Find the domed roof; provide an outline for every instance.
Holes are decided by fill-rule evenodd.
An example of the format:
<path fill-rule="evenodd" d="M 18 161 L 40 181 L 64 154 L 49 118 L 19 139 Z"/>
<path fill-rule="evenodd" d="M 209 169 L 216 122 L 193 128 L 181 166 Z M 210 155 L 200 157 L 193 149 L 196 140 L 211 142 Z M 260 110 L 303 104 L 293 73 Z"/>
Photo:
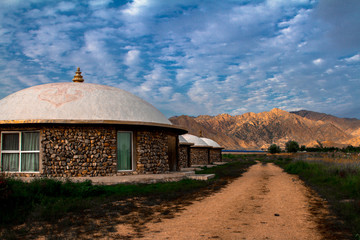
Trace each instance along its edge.
<path fill-rule="evenodd" d="M 184 135 L 180 135 L 178 136 L 179 142 L 179 144 L 182 145 L 194 145 L 194 143 L 191 143 L 186 140 L 183 136 Z"/>
<path fill-rule="evenodd" d="M 9 95 L 0 101 L 0 123 L 96 123 L 150 125 L 154 125 L 175 128 L 167 118 L 162 113 L 149 103 L 134 95 L 126 91 L 113 87 L 103 85 L 86 83 L 79 81 L 75 76 L 73 82 L 55 83 L 40 85 L 28 88 Z"/>
<path fill-rule="evenodd" d="M 222 148 L 218 143 L 211 139 L 202 137 L 201 139 L 205 142 L 210 146 L 214 148 Z"/>
<path fill-rule="evenodd" d="M 193 147 L 210 147 L 207 143 L 200 138 L 194 135 L 188 134 L 182 134 L 184 135 L 180 135 L 189 143 L 193 143 L 194 144 Z"/>

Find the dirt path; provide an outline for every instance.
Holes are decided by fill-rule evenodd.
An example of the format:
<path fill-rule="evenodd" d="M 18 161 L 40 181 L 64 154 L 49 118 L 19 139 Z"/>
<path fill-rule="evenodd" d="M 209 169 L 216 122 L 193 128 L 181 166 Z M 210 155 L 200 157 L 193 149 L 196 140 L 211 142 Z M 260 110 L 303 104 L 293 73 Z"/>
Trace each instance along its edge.
<path fill-rule="evenodd" d="M 313 240 L 326 238 L 320 232 L 317 222 L 319 213 L 313 214 L 312 204 L 317 201 L 297 177 L 284 173 L 282 169 L 272 164 L 263 165 L 259 163 L 250 168 L 243 176 L 234 181 L 221 191 L 189 206 L 183 211 L 179 213 L 172 219 L 164 219 L 158 223 L 148 223 L 143 239 L 198 239 L 279 239 L 309 239 Z"/>

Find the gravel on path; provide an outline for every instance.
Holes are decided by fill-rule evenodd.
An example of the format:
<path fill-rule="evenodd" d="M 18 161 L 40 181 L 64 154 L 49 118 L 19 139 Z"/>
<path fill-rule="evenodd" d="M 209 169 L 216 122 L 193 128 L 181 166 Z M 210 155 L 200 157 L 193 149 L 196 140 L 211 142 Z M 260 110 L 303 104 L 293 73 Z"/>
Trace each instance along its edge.
<path fill-rule="evenodd" d="M 316 214 L 312 213 L 311 204 L 317 197 L 295 176 L 287 174 L 280 168 L 272 163 L 266 164 L 259 163 L 254 165 L 241 177 L 235 180 L 222 190 L 191 205 L 187 206 L 185 210 L 180 212 L 173 219 L 164 219 L 160 222 L 151 222 L 147 224 L 143 239 L 262 239 L 288 240 L 293 239 L 315 239 L 326 239 L 319 229 L 317 215 L 327 214 L 326 207 L 322 206 Z"/>

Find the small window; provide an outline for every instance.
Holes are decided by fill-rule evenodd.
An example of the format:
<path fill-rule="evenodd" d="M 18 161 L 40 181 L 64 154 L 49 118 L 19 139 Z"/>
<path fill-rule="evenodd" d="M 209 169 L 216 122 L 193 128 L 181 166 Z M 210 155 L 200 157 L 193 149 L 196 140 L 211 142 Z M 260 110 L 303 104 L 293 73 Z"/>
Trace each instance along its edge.
<path fill-rule="evenodd" d="M 2 171 L 19 172 L 39 172 L 39 132 L 3 132 L 2 135 L 2 140 L 1 165 Z"/>
<path fill-rule="evenodd" d="M 132 170 L 132 133 L 130 132 L 118 132 L 117 135 L 117 170 L 120 171 L 127 171 Z"/>

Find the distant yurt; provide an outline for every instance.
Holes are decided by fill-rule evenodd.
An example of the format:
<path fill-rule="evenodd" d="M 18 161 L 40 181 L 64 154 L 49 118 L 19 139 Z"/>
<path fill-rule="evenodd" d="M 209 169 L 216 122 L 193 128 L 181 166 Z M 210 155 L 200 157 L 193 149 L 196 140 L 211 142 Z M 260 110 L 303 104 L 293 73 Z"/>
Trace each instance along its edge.
<path fill-rule="evenodd" d="M 190 148 L 195 143 L 191 143 L 186 140 L 181 134 L 179 137 L 179 167 L 182 168 L 186 168 L 191 167 L 191 163 Z"/>
<path fill-rule="evenodd" d="M 164 173 L 177 170 L 178 162 L 178 136 L 188 131 L 174 125 L 158 110 L 149 103 L 126 91 L 113 87 L 88 83 L 84 83 L 79 67 L 72 82 L 51 83 L 32 87 L 14 93 L 0 100 L 0 113 L 1 157 L 0 171 L 9 175 L 20 176 L 78 177 L 89 176 L 109 176 L 131 174 Z"/>
<path fill-rule="evenodd" d="M 209 154 L 209 159 L 210 157 L 209 163 L 220 162 L 222 161 L 222 149 L 225 149 L 218 144 L 218 143 L 211 139 L 202 137 L 201 138 L 207 145 L 213 147 L 209 149 L 210 153 Z"/>
<path fill-rule="evenodd" d="M 185 134 L 181 136 L 189 143 L 193 143 L 194 144 L 190 146 L 190 161 L 191 165 L 206 165 L 210 163 L 210 150 L 212 147 L 210 146 L 204 141 L 200 138 L 194 135 L 189 134 Z"/>

